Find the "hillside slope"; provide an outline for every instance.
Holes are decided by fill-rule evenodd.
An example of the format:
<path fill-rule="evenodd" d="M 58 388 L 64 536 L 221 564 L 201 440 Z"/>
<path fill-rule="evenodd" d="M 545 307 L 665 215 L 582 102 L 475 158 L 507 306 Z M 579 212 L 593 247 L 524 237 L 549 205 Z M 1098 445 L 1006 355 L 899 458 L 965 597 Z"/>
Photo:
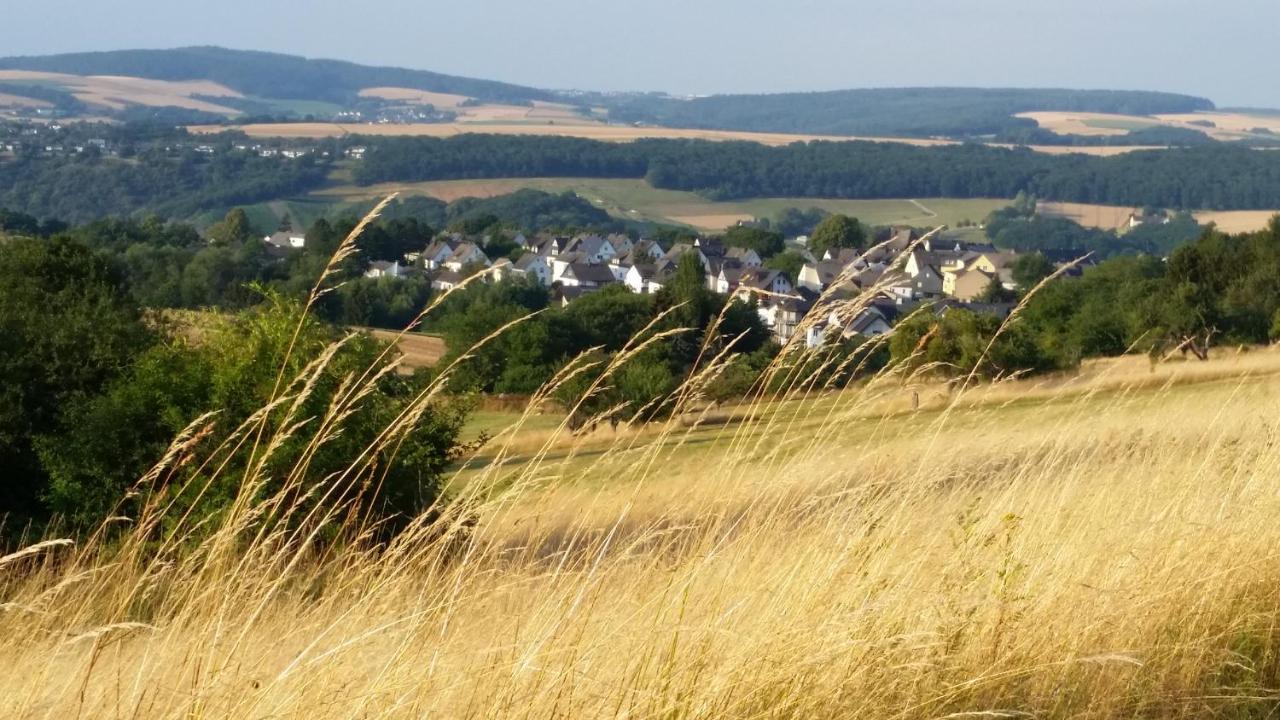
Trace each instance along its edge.
<path fill-rule="evenodd" d="M 1214 109 L 1214 103 L 1204 98 L 1157 92 L 1044 89 L 934 88 L 882 88 L 760 95 L 720 95 L 688 99 L 643 95 L 612 99 L 610 106 L 614 119 L 678 127 L 773 132 L 792 132 L 843 135 L 882 135 L 974 137 L 1037 127 L 1032 120 L 1014 117 L 1017 113 L 1036 111 L 1063 111 L 1147 115 L 1161 113 L 1187 113 Z"/>
<path fill-rule="evenodd" d="M 217 47 L 187 47 L 167 50 L 129 50 L 77 53 L 42 56 L 0 58 L 0 69 L 21 70 L 87 75 L 129 76 L 168 81 L 202 80 L 213 81 L 250 96 L 322 101 L 340 103 L 348 102 L 362 89 L 373 87 L 397 87 L 460 95 L 495 102 L 523 102 L 552 99 L 551 92 L 494 81 L 473 79 L 411 69 L 367 66 L 339 60 L 313 59 L 268 52 L 236 50 Z"/>

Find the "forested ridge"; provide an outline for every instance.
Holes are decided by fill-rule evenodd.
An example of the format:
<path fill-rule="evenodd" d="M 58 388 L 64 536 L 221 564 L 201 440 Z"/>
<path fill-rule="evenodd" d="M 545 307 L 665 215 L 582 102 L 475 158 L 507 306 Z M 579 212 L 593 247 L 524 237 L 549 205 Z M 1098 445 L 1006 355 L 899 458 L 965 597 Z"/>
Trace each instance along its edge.
<path fill-rule="evenodd" d="M 618 120 L 691 128 L 848 135 L 976 137 L 1035 127 L 1033 120 L 1014 117 L 1017 113 L 1033 111 L 1070 111 L 1141 115 L 1191 112 L 1215 109 L 1212 102 L 1203 98 L 1159 92 L 1044 89 L 929 88 L 882 88 L 800 93 L 723 95 L 686 99 L 641 94 L 612 101 L 611 118 Z"/>
<path fill-rule="evenodd" d="M 1012 197 L 1022 191 L 1052 201 L 1199 209 L 1270 209 L 1280 206 L 1280 154 L 1221 144 L 1126 153 L 1111 157 L 1049 154 L 972 144 L 936 147 L 919 147 L 895 143 L 819 141 L 773 148 L 755 143 L 652 139 L 623 144 L 568 138 L 467 135 L 445 139 L 425 138 L 368 139 L 369 151 L 352 173 L 357 183 L 512 177 L 580 177 L 643 178 L 656 188 L 696 192 L 717 200 L 762 197 L 897 198 L 909 197 Z"/>

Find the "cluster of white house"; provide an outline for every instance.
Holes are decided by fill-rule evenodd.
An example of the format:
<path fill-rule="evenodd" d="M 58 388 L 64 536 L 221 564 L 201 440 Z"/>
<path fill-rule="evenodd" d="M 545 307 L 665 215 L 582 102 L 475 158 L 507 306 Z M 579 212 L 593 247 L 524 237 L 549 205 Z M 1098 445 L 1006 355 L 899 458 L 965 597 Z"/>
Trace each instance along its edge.
<path fill-rule="evenodd" d="M 1016 254 L 986 245 L 918 238 L 912 229 L 894 228 L 888 238 L 869 251 L 842 249 L 816 257 L 802 247 L 794 247 L 806 260 L 794 282 L 783 271 L 765 268 L 762 258 L 752 249 L 725 246 L 720 240 L 701 238 L 664 249 L 655 241 L 613 234 L 515 236 L 514 241 L 524 252 L 514 261 L 504 257 L 494 261 L 484 252 L 485 241 L 454 234 L 437 237 L 421 252 L 408 254 L 402 262 L 374 261 L 364 274 L 369 278 L 427 276 L 436 290 L 451 290 L 482 269 L 493 282 L 520 275 L 551 288 L 560 302 L 567 303 L 607 285 L 622 284 L 637 293 L 655 293 L 670 282 L 683 255 L 695 252 L 705 270 L 708 289 L 754 302 L 761 317 L 780 343 L 790 342 L 819 297 L 861 296 L 874 288 L 874 299 L 852 318 L 833 311 L 828 317 L 805 323 L 804 343 L 815 347 L 836 332 L 844 336 L 886 334 L 900 315 L 928 301 L 939 312 L 964 305 L 988 312 L 1007 313 L 1010 306 L 976 302 L 994 283 L 1013 290 L 1012 265 Z M 285 252 L 305 247 L 305 238 L 295 233 L 276 233 L 265 240 L 274 249 Z"/>

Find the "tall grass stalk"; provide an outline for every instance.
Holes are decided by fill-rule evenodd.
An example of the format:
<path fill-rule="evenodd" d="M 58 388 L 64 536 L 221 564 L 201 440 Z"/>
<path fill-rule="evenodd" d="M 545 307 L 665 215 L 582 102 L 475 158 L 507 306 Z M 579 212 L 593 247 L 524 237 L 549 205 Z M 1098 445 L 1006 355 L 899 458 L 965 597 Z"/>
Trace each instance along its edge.
<path fill-rule="evenodd" d="M 396 361 L 392 357 L 350 378 L 321 418 L 296 413 L 333 352 L 279 382 L 272 402 L 211 449 L 198 449 L 217 413 L 195 422 L 136 488 L 141 509 L 77 543 L 54 537 L 0 558 L 0 718 L 533 718 L 561 717 L 692 718 L 1265 717 L 1280 704 L 1280 411 L 1280 355 L 1264 350 L 1191 366 L 1123 360 L 1089 365 L 1076 375 L 949 386 L 896 365 L 844 391 L 823 379 L 862 360 L 832 359 L 821 373 L 804 375 L 784 353 L 743 403 L 711 410 L 702 395 L 730 357 L 724 346 L 704 346 L 699 365 L 671 398 L 671 419 L 574 437 L 565 421 L 543 435 L 525 429 L 539 405 L 579 373 L 603 371 L 595 393 L 634 356 L 670 333 L 651 328 L 603 366 L 577 361 L 560 372 L 511 426 L 458 468 L 445 499 L 386 544 L 348 500 L 350 487 L 379 477 L 369 458 L 396 445 L 443 390 L 448 368 L 344 472 L 313 478 L 307 465 Z M 228 459 L 247 446 L 255 453 L 233 510 L 210 518 L 185 515 L 158 490 L 193 469 L 192 494 L 229 471 Z M 265 460 L 286 440 L 307 443 L 296 467 L 275 472 Z M 851 313 L 870 297 L 840 301 Z"/>

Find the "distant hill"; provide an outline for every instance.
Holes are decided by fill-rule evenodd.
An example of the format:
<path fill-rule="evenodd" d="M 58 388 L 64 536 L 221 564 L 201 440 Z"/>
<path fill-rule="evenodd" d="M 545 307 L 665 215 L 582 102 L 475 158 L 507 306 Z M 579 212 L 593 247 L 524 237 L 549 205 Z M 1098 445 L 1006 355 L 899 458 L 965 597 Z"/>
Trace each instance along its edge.
<path fill-rule="evenodd" d="M 922 88 L 890 88 L 754 95 L 719 95 L 689 99 L 650 95 L 635 95 L 605 100 L 614 119 L 667 126 L 705 129 L 845 135 L 930 137 L 937 136 L 960 138 L 991 136 L 1037 126 L 1033 121 L 1012 116 L 1033 110 L 1089 112 L 1134 115 L 1195 112 L 1215 109 L 1209 99 L 1160 92 L 1045 89 Z"/>
<path fill-rule="evenodd" d="M 1161 92 L 1049 89 L 919 88 L 860 89 L 805 93 L 720 95 L 687 99 L 658 94 L 563 93 L 499 82 L 393 67 L 374 67 L 338 60 L 312 59 L 276 53 L 208 47 L 189 47 L 165 50 L 125 50 L 0 59 L 0 105 L 52 106 L 64 116 L 107 115 L 125 120 L 145 117 L 175 124 L 224 121 L 228 117 L 266 117 L 272 120 L 309 118 L 328 119 L 358 111 L 364 119 L 396 125 L 407 122 L 515 122 L 523 124 L 593 124 L 601 119 L 579 108 L 600 106 L 608 110 L 608 121 L 673 128 L 845 136 L 976 139 L 1025 144 L 1065 143 L 1019 112 L 1070 112 L 1136 116 L 1187 114 L 1215 109 L 1209 99 Z M 533 102 L 562 103 L 556 112 L 520 113 Z M 55 73 L 59 76 L 29 77 L 29 72 Z M 501 111 L 482 110 L 501 105 Z"/>
<path fill-rule="evenodd" d="M 346 105 L 362 89 L 373 87 L 395 87 L 460 95 L 492 102 L 515 103 L 553 99 L 551 92 L 517 85 L 400 68 L 366 66 L 339 60 L 311 59 L 276 53 L 225 49 L 218 47 L 188 47 L 168 50 L 129 50 L 64 54 L 44 56 L 0 58 L 0 69 L 21 70 L 86 75 L 113 75 L 172 81 L 203 80 L 215 82 L 249 96 L 327 102 Z"/>

